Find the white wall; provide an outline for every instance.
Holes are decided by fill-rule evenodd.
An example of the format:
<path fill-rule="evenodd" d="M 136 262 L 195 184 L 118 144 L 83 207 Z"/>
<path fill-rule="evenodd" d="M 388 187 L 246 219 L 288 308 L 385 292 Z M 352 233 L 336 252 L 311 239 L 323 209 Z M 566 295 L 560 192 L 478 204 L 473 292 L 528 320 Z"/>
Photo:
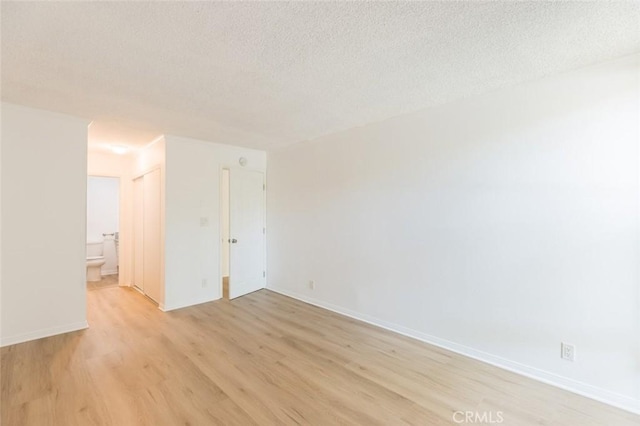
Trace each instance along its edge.
<path fill-rule="evenodd" d="M 156 168 L 160 169 L 164 172 L 166 161 L 166 142 L 164 136 L 160 136 L 150 143 L 137 151 L 133 167 L 133 177 L 134 179 Z"/>
<path fill-rule="evenodd" d="M 3 313 L 2 305 L 3 307 L 2 288 L 2 245 L 3 238 L 2 229 L 2 171 L 2 158 L 1 154 L 2 150 L 2 140 L 4 139 L 0 132 L 0 347 L 2 344 L 2 323 Z M 4 104 L 0 103 L 0 128 L 1 130 L 2 112 L 3 107 L 4 109 Z"/>
<path fill-rule="evenodd" d="M 221 297 L 221 210 L 220 206 L 221 194 L 220 190 L 221 168 L 226 167 L 238 167 L 238 159 L 243 156 L 249 160 L 246 167 L 264 172 L 266 168 L 266 152 L 259 151 L 166 135 L 166 173 L 165 296 L 164 310 L 169 310 L 217 299 Z M 202 287 L 205 279 L 207 285 Z"/>
<path fill-rule="evenodd" d="M 86 272 L 85 245 L 87 134 L 88 122 L 64 115 L 3 103 L 1 114 L 2 163 L 0 168 L 2 203 L 2 304 L 1 345 L 6 345 L 79 329 L 86 327 Z"/>
<path fill-rule="evenodd" d="M 638 60 L 635 56 L 471 98 L 339 133 L 269 154 L 268 193 L 268 288 L 328 307 L 627 408 L 640 410 L 639 207 Z M 560 341 L 576 344 L 578 358 L 572 363 L 560 359 Z M 315 290 L 309 289 L 308 280 L 315 280 Z"/>
<path fill-rule="evenodd" d="M 118 232 L 119 228 L 119 179 L 114 177 L 89 176 L 87 184 L 87 242 L 98 242 L 103 240 L 103 234 L 108 233 Z"/>
<path fill-rule="evenodd" d="M 88 155 L 88 166 L 87 171 L 90 176 L 97 176 L 118 177 L 120 185 L 119 188 L 119 227 L 120 231 L 119 252 L 119 284 L 123 286 L 132 286 L 133 239 L 133 186 L 132 182 L 134 167 L 134 154 L 119 155 L 114 153 L 97 150 L 89 150 Z"/>

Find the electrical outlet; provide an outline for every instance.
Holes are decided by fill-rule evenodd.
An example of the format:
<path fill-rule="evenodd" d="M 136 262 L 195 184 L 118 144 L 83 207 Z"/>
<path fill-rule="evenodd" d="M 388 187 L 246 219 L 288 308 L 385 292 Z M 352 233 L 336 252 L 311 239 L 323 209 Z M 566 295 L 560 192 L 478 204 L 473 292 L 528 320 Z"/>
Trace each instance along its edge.
<path fill-rule="evenodd" d="M 566 343 L 562 342 L 564 343 L 561 343 L 561 358 L 568 361 L 574 362 L 575 360 L 576 350 L 574 345 Z"/>
<path fill-rule="evenodd" d="M 202 279 L 202 283 L 201 284 L 203 288 L 207 287 L 208 284 L 207 279 Z"/>
<path fill-rule="evenodd" d="M 314 280 L 310 280 L 309 283 L 309 287 L 311 290 L 315 289 L 315 282 Z"/>

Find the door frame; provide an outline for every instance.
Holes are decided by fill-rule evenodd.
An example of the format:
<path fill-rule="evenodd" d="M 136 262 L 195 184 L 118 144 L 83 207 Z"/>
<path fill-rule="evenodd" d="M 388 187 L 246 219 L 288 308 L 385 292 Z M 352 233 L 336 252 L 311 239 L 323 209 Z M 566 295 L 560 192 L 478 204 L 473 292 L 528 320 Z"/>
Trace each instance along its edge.
<path fill-rule="evenodd" d="M 229 205 L 227 206 L 230 210 L 231 190 L 231 170 L 247 170 L 262 173 L 263 177 L 264 192 L 263 209 L 263 225 L 265 229 L 264 236 L 264 243 L 262 253 L 265 275 L 265 289 L 268 276 L 267 257 L 267 237 L 268 233 L 267 226 L 267 175 L 266 170 L 259 168 L 237 166 L 221 165 L 219 167 L 219 209 L 218 232 L 220 245 L 219 248 L 219 270 L 218 279 L 220 299 L 223 299 L 223 263 L 222 246 L 223 224 L 223 212 L 224 204 L 222 187 L 223 185 L 223 170 L 229 170 Z M 229 247 L 229 267 L 231 262 L 231 250 Z M 229 286 L 231 286 L 232 278 L 230 274 L 229 279 Z M 229 213 L 230 230 L 231 228 L 231 218 Z"/>

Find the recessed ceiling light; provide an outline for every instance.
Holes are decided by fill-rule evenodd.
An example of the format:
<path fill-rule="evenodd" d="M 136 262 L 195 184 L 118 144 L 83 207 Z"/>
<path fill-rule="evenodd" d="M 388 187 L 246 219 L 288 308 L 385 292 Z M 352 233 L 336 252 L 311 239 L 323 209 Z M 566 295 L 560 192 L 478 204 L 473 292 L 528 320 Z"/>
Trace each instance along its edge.
<path fill-rule="evenodd" d="M 117 154 L 121 155 L 126 153 L 129 151 L 129 147 L 128 147 L 124 145 L 110 145 L 110 150 L 116 154 Z"/>

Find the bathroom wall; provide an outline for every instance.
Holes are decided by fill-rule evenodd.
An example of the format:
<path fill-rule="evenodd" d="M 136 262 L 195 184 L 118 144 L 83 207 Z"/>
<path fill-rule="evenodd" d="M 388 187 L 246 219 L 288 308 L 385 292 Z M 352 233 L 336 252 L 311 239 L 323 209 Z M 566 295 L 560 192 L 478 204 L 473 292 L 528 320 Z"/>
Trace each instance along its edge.
<path fill-rule="evenodd" d="M 119 229 L 119 179 L 112 177 L 89 176 L 87 184 L 87 242 L 98 242 L 103 240 L 103 234 L 117 232 Z"/>
<path fill-rule="evenodd" d="M 95 148 L 88 151 L 87 175 L 119 177 L 119 228 L 120 232 L 119 251 L 119 285 L 129 287 L 132 283 L 132 263 L 133 259 L 132 222 L 133 208 L 132 204 L 133 194 L 132 178 L 135 161 L 135 156 L 133 152 L 121 155 Z M 92 238 L 88 234 L 86 239 Z"/>
<path fill-rule="evenodd" d="M 86 328 L 86 260 L 85 256 L 87 157 L 87 121 L 68 116 L 2 102 L 1 117 L 2 156 L 0 165 L 2 202 L 1 222 L 2 231 L 1 310 L 0 343 L 3 346 L 75 330 Z"/>
<path fill-rule="evenodd" d="M 103 255 L 105 258 L 105 263 L 101 269 L 101 275 L 110 275 L 118 273 L 118 262 L 115 235 L 110 235 L 119 232 L 119 178 L 111 177 L 89 176 L 87 184 L 87 242 L 92 243 L 103 242 Z"/>

